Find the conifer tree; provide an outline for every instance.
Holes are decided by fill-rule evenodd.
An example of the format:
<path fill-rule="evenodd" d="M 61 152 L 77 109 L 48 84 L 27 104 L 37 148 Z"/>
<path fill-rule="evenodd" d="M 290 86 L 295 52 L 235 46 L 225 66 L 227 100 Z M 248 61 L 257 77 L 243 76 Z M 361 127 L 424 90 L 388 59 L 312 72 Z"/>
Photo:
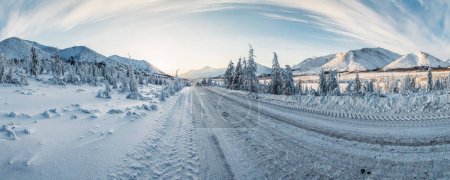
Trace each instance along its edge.
<path fill-rule="evenodd" d="M 326 79 L 325 73 L 323 69 L 321 69 L 319 76 L 318 93 L 323 96 L 326 95 L 328 87 L 327 88 Z"/>
<path fill-rule="evenodd" d="M 291 95 L 295 94 L 295 88 L 294 83 L 292 70 L 290 66 L 288 65 L 286 65 L 285 68 L 283 82 L 283 86 L 284 94 L 287 95 Z"/>
<path fill-rule="evenodd" d="M 433 90 L 433 84 L 432 69 L 431 65 L 428 69 L 427 76 L 427 90 L 425 91 L 430 92 Z"/>
<path fill-rule="evenodd" d="M 227 89 L 231 89 L 233 82 L 233 77 L 234 65 L 232 61 L 230 60 L 229 64 L 224 75 L 224 84 Z"/>
<path fill-rule="evenodd" d="M 270 84 L 270 93 L 275 94 L 280 94 L 282 93 L 283 83 L 282 75 L 282 70 L 279 65 L 278 58 L 277 54 L 274 51 L 274 55 L 272 63 L 271 81 Z"/>
<path fill-rule="evenodd" d="M 255 61 L 254 50 L 251 45 L 250 45 L 248 61 L 247 62 L 247 66 L 245 74 L 245 81 L 246 89 L 251 92 L 258 92 L 258 88 L 259 82 L 256 74 L 257 70 L 257 66 Z"/>
<path fill-rule="evenodd" d="M 32 45 L 31 52 L 31 69 L 30 67 L 31 71 L 30 70 L 31 74 L 31 75 L 36 76 L 38 76 L 40 73 L 41 64 L 39 59 L 38 58 L 37 49 L 33 46 Z"/>

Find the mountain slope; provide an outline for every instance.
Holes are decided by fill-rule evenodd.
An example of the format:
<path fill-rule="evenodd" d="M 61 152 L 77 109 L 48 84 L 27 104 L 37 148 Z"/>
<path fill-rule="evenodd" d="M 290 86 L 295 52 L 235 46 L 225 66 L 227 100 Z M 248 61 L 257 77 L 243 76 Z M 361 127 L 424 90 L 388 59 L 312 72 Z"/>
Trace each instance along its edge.
<path fill-rule="evenodd" d="M 104 56 L 84 46 L 75 46 L 73 47 L 67 48 L 60 51 L 60 55 L 62 59 L 67 60 L 71 58 L 72 56 L 76 61 L 81 62 L 104 62 L 107 58 Z"/>
<path fill-rule="evenodd" d="M 357 50 L 352 50 L 335 54 L 331 54 L 326 56 L 319 57 L 306 59 L 306 60 L 292 67 L 299 73 L 316 73 L 320 71 L 320 69 L 328 70 L 347 71 L 356 71 L 373 70 L 385 67 L 387 65 L 392 62 L 401 56 L 398 54 L 382 48 L 365 48 Z"/>
<path fill-rule="evenodd" d="M 135 69 L 136 69 L 153 72 L 163 74 L 166 74 L 148 62 L 144 60 L 139 60 L 131 59 L 123 57 L 116 55 L 112 55 L 114 56 L 109 56 L 108 59 L 124 64 L 130 65 L 131 66 Z"/>
<path fill-rule="evenodd" d="M 152 72 L 163 74 L 166 74 L 146 61 L 130 59 L 122 57 L 115 55 L 108 58 L 101 54 L 87 47 L 83 46 L 75 46 L 68 48 L 59 50 L 60 56 L 63 60 L 68 60 L 72 58 L 78 62 L 103 62 L 112 61 L 123 64 L 130 65 L 136 69 Z M 38 51 L 38 57 L 42 59 L 52 59 L 52 56 L 57 52 L 57 48 L 43 45 L 32 41 L 24 40 L 16 37 L 12 37 L 4 40 L 0 42 L 0 54 L 3 54 L 5 58 L 10 59 L 22 59 L 27 60 L 31 59 L 31 48 L 34 46 Z"/>
<path fill-rule="evenodd" d="M 443 61 L 427 53 L 421 52 L 417 52 L 419 53 L 409 54 L 405 55 L 399 58 L 382 69 L 385 69 L 383 70 L 397 69 L 412 68 L 417 67 L 421 67 L 425 66 L 428 67 L 430 66 L 434 68 L 441 67 L 447 67 L 450 65 L 447 61 Z"/>
<path fill-rule="evenodd" d="M 181 74 L 180 73 L 180 77 L 191 79 L 214 77 L 215 77 L 223 75 L 226 69 L 227 68 L 213 68 L 208 66 L 204 67 L 204 68 L 196 70 L 191 70 L 185 73 Z M 272 69 L 268 67 L 257 63 L 257 75 L 268 74 L 270 74 L 271 70 Z"/>
<path fill-rule="evenodd" d="M 56 52 L 57 50 L 56 48 L 47 46 L 34 42 L 20 39 L 15 37 L 11 37 L 4 40 L 0 42 L 0 53 L 4 55 L 5 58 L 10 59 L 30 59 L 31 53 L 31 49 L 33 46 L 38 50 L 38 54 L 40 58 L 45 59 L 50 59 L 52 54 Z"/>

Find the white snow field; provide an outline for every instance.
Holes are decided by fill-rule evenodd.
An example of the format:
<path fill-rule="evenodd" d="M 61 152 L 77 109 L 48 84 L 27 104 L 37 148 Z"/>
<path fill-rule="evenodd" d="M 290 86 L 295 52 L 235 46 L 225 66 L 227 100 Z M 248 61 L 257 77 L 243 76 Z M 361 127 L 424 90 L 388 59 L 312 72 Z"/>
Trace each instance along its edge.
<path fill-rule="evenodd" d="M 157 101 L 159 86 L 143 86 L 140 90 L 149 100 L 127 100 L 125 94 L 113 93 L 112 99 L 94 98 L 103 87 L 81 86 L 57 86 L 31 81 L 29 86 L 23 87 L 1 85 L 0 91 L 0 126 L 0 179 L 394 179 L 398 178 L 407 179 L 419 178 L 424 179 L 449 178 L 450 174 L 449 164 L 450 150 L 450 123 L 448 116 L 431 114 L 424 111 L 420 116 L 414 113 L 409 116 L 394 116 L 395 112 L 384 116 L 380 113 L 365 115 L 361 113 L 356 115 L 343 111 L 319 110 L 293 104 L 278 103 L 262 98 L 258 100 L 248 98 L 245 93 L 217 88 L 187 87 L 164 102 Z M 144 108 L 155 104 L 157 108 Z"/>

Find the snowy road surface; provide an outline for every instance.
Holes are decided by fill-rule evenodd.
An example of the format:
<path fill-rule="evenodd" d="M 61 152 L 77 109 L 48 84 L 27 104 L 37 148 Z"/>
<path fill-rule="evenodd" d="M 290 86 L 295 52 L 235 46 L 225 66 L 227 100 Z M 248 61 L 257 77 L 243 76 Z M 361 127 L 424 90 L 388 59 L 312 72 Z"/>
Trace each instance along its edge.
<path fill-rule="evenodd" d="M 250 179 L 274 179 L 285 178 L 289 179 L 332 178 L 346 179 L 363 178 L 432 178 L 449 176 L 448 161 L 450 147 L 447 140 L 438 140 L 447 134 L 448 121 L 442 120 L 420 122 L 421 126 L 416 126 L 416 122 L 403 122 L 399 123 L 374 120 L 370 122 L 353 119 L 339 119 L 286 109 L 277 106 L 239 98 L 221 91 L 195 87 L 184 90 L 168 114 L 167 125 L 161 132 L 161 137 L 146 139 L 131 157 L 128 166 L 122 166 L 118 171 L 120 176 L 112 176 L 119 178 L 151 178 Z M 432 138 L 442 143 L 433 142 Z"/>
<path fill-rule="evenodd" d="M 30 135 L 18 134 L 21 140 L 11 141 L 5 134 L 0 140 L 1 161 L 0 172 L 0 179 L 327 179 L 332 178 L 336 179 L 423 178 L 429 179 L 450 177 L 449 159 L 450 155 L 450 119 L 437 117 L 429 118 L 424 114 L 422 119 L 400 120 L 344 118 L 339 116 L 324 115 L 287 108 L 240 97 L 224 89 L 195 87 L 184 88 L 178 95 L 170 98 L 159 106 L 158 111 L 148 111 L 130 108 L 137 113 L 146 112 L 142 117 L 135 119 L 122 115 L 98 113 L 98 117 L 94 119 L 68 107 L 59 117 L 48 119 L 40 119 L 37 124 L 25 119 L 16 120 L 18 127 L 28 126 L 37 132 Z M 119 98 L 107 101 L 108 105 L 102 105 L 103 101 L 95 99 L 92 108 L 103 108 L 102 113 L 113 107 L 130 107 L 141 102 L 127 101 Z M 78 113 L 79 119 L 71 121 L 69 117 L 74 113 Z M 85 97 L 91 97 L 91 89 Z"/>

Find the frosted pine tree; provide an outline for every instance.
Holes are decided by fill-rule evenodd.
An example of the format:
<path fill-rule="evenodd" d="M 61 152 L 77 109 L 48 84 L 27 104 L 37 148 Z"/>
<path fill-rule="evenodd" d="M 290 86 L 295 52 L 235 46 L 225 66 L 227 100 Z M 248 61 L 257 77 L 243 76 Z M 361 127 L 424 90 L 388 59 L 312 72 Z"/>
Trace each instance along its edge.
<path fill-rule="evenodd" d="M 364 82 L 364 93 L 368 94 L 372 94 L 374 93 L 374 89 L 373 80 L 368 80 Z"/>
<path fill-rule="evenodd" d="M 357 71 L 356 76 L 354 82 L 354 86 L 353 91 L 356 93 L 360 93 L 361 91 L 361 81 L 359 77 L 359 73 Z"/>
<path fill-rule="evenodd" d="M 58 78 L 64 74 L 63 69 L 63 64 L 60 57 L 59 50 L 58 48 L 56 52 L 56 53 L 53 58 L 54 58 L 55 62 L 54 63 L 53 72 L 54 76 Z"/>
<path fill-rule="evenodd" d="M 430 67 L 428 68 L 427 77 L 427 87 L 426 91 L 429 92 L 431 92 L 433 90 L 433 86 L 432 67 Z"/>
<path fill-rule="evenodd" d="M 274 55 L 272 63 L 271 81 L 270 84 L 270 93 L 275 94 L 281 94 L 282 92 L 283 81 L 282 76 L 283 76 L 282 71 L 282 70 L 279 65 L 278 58 L 277 54 L 274 51 Z"/>
<path fill-rule="evenodd" d="M 230 61 L 224 75 L 224 84 L 227 89 L 231 89 L 233 82 L 232 84 L 233 78 L 234 65 L 232 61 L 230 59 Z"/>
<path fill-rule="evenodd" d="M 250 44 L 249 55 L 247 65 L 247 67 L 245 83 L 247 87 L 247 90 L 251 92 L 258 92 L 258 88 L 259 82 L 256 74 L 257 70 L 257 66 L 255 61 L 254 58 L 255 58 L 254 54 L 254 50 Z"/>
<path fill-rule="evenodd" d="M 288 65 L 286 65 L 285 68 L 283 82 L 283 86 L 284 94 L 287 95 L 291 95 L 295 94 L 295 88 L 294 83 L 292 70 L 290 66 Z"/>
<path fill-rule="evenodd" d="M 242 60 L 240 57 L 239 59 L 235 69 L 234 78 L 234 83 L 233 81 L 234 86 L 233 89 L 241 90 L 242 88 L 241 89 L 243 82 L 243 73 Z"/>
<path fill-rule="evenodd" d="M 327 89 L 327 86 L 325 73 L 323 69 L 321 69 L 319 76 L 318 93 L 323 96 L 326 95 L 328 87 Z"/>
<path fill-rule="evenodd" d="M 0 83 L 5 83 L 6 79 L 7 67 L 7 63 L 5 58 L 3 54 L 3 52 L 0 60 Z"/>
<path fill-rule="evenodd" d="M 304 91 L 303 92 L 303 88 L 302 84 L 303 84 L 300 78 L 297 80 L 297 86 L 296 84 L 297 90 L 299 95 L 302 95 Z"/>
<path fill-rule="evenodd" d="M 31 75 L 36 76 L 38 76 L 40 73 L 41 64 L 39 59 L 38 58 L 37 49 L 33 46 L 32 45 L 31 52 L 31 65 L 30 69 Z"/>
<path fill-rule="evenodd" d="M 246 77 L 247 67 L 247 62 L 245 57 L 243 57 L 242 66 L 242 71 L 241 86 L 241 90 L 248 90 L 245 84 Z"/>
<path fill-rule="evenodd" d="M 347 85 L 346 90 L 345 90 L 348 95 L 352 95 L 353 93 L 353 81 L 349 81 Z"/>
<path fill-rule="evenodd" d="M 337 76 L 338 72 L 334 70 L 331 70 L 328 76 L 327 81 L 327 92 L 328 92 L 334 95 L 340 95 L 340 91 Z"/>

